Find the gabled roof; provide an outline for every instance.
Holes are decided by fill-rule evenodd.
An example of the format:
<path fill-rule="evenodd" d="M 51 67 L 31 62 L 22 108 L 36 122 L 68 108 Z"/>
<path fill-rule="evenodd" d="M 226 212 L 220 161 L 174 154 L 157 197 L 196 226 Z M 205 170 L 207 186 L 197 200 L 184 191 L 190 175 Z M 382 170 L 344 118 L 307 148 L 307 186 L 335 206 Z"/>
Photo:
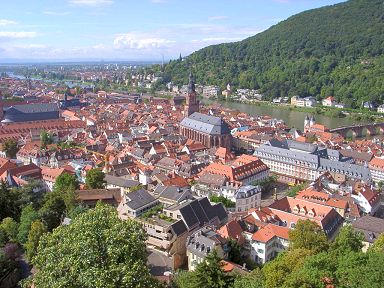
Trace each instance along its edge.
<path fill-rule="evenodd" d="M 125 204 L 130 208 L 133 210 L 136 210 L 140 208 L 156 201 L 156 199 L 144 189 L 142 189 L 132 192 L 126 194 L 127 201 Z"/>
<path fill-rule="evenodd" d="M 287 240 L 289 239 L 289 235 L 288 233 L 290 229 L 286 227 L 278 226 L 273 224 L 269 224 L 264 227 L 261 228 L 256 232 L 252 235 L 252 240 L 261 242 L 266 243 L 272 239 L 272 238 L 277 237 L 282 238 Z"/>

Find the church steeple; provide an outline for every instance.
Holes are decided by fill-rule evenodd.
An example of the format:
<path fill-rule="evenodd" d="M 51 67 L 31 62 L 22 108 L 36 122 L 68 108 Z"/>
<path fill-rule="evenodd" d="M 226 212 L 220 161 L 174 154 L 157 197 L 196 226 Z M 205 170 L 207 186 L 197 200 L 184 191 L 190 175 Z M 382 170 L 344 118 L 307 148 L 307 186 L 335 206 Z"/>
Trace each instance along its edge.
<path fill-rule="evenodd" d="M 195 85 L 194 78 L 192 72 L 190 72 L 189 77 L 188 90 L 188 94 L 195 93 Z"/>
<path fill-rule="evenodd" d="M 188 89 L 188 93 L 186 98 L 185 115 L 186 117 L 189 116 L 195 112 L 198 112 L 199 110 L 199 101 L 197 100 L 195 88 L 195 83 L 194 78 L 192 72 L 190 72 L 189 77 Z"/>

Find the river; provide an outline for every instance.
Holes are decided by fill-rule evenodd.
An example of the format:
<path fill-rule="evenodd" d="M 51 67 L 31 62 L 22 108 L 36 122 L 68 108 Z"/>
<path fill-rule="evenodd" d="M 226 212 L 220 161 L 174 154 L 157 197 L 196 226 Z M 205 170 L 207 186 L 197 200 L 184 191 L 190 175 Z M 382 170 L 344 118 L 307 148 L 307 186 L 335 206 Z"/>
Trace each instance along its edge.
<path fill-rule="evenodd" d="M 262 105 L 248 104 L 232 102 L 224 101 L 216 102 L 225 107 L 241 111 L 247 113 L 251 115 L 268 115 L 274 117 L 272 118 L 281 119 L 290 127 L 294 127 L 299 129 L 303 129 L 305 116 L 310 114 L 303 112 L 295 110 L 284 109 L 276 107 L 266 105 Z M 315 119 L 316 123 L 325 125 L 329 128 L 335 128 L 337 127 L 355 124 L 355 120 L 348 117 L 342 118 L 332 118 L 327 116 L 314 114 Z M 210 104 L 214 102 L 204 99 L 202 102 L 206 104 Z"/>

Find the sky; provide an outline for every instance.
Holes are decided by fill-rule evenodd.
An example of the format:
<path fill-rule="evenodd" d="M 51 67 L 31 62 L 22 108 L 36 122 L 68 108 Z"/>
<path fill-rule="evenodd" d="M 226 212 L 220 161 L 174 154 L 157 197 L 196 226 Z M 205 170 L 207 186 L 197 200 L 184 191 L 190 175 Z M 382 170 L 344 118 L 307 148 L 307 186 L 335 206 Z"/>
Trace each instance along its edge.
<path fill-rule="evenodd" d="M 147 60 L 176 59 L 180 53 L 184 56 L 204 47 L 219 43 L 239 41 L 263 31 L 283 20 L 302 11 L 343 2 L 339 0 L 32 0 L 1 0 L 0 11 L 0 63 L 8 59 L 31 60 Z"/>

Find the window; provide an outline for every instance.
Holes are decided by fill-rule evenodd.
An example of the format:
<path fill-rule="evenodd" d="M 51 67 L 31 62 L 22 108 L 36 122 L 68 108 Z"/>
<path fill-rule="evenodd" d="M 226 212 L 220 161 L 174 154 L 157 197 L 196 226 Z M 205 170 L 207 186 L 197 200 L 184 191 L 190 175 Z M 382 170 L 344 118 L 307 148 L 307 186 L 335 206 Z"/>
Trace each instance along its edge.
<path fill-rule="evenodd" d="M 264 250 L 262 249 L 257 249 L 257 252 L 260 253 L 264 253 Z"/>
<path fill-rule="evenodd" d="M 295 223 L 292 222 L 291 224 L 291 228 L 295 228 L 296 224 L 295 226 Z"/>

